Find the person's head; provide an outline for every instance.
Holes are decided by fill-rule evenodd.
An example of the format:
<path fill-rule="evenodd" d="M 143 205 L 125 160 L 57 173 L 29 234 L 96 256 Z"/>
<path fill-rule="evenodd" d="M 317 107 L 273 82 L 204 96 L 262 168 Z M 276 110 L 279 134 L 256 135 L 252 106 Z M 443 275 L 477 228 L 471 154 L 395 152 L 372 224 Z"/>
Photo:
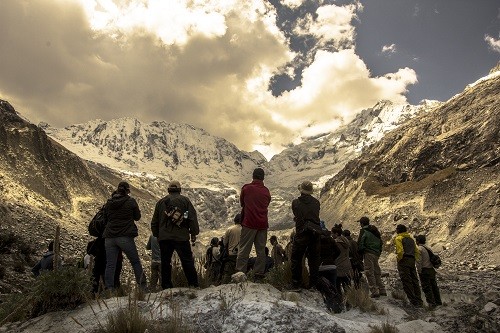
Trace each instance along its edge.
<path fill-rule="evenodd" d="M 335 238 L 341 236 L 343 231 L 342 230 L 342 224 L 335 224 L 333 228 L 331 229 L 332 235 Z"/>
<path fill-rule="evenodd" d="M 365 226 L 369 225 L 370 223 L 370 221 L 368 217 L 364 216 L 359 219 L 359 222 L 362 227 Z"/>
<path fill-rule="evenodd" d="M 269 256 L 269 248 L 267 247 L 265 247 L 265 255 L 268 256 Z"/>
<path fill-rule="evenodd" d="M 273 246 L 274 245 L 277 243 L 277 236 L 273 235 L 270 237 L 270 242 Z"/>
<path fill-rule="evenodd" d="M 347 237 L 350 237 L 351 235 L 351 234 L 350 230 L 344 229 L 346 230 L 343 230 L 342 234 Z"/>
<path fill-rule="evenodd" d="M 406 226 L 402 224 L 398 224 L 396 227 L 396 233 L 399 233 L 397 234 L 407 232 L 407 228 Z"/>
<path fill-rule="evenodd" d="M 210 245 L 213 246 L 217 246 L 219 245 L 219 241 L 218 237 L 213 237 L 211 240 Z"/>
<path fill-rule="evenodd" d="M 312 194 L 314 189 L 313 188 L 313 184 L 309 181 L 304 181 L 299 185 L 298 186 L 298 190 L 299 190 L 301 194 L 308 194 L 308 195 Z"/>
<path fill-rule="evenodd" d="M 124 195 L 126 195 L 130 193 L 130 186 L 128 183 L 128 182 L 123 181 L 119 183 L 117 188 L 116 193 Z"/>
<path fill-rule="evenodd" d="M 426 236 L 424 235 L 417 235 L 416 237 L 415 235 L 415 240 L 417 244 L 422 244 L 422 245 L 426 244 Z"/>
<path fill-rule="evenodd" d="M 182 192 L 181 191 L 181 185 L 179 181 L 173 180 L 169 183 L 168 188 L 168 193 Z"/>
<path fill-rule="evenodd" d="M 53 251 L 54 249 L 54 241 L 50 241 L 48 245 L 48 251 Z"/>
<path fill-rule="evenodd" d="M 254 170 L 252 176 L 254 180 L 262 180 L 263 182 L 265 175 L 264 170 L 261 168 L 257 168 L 255 169 Z"/>
<path fill-rule="evenodd" d="M 241 214 L 239 213 L 235 215 L 234 219 L 234 223 L 237 224 L 241 224 Z"/>

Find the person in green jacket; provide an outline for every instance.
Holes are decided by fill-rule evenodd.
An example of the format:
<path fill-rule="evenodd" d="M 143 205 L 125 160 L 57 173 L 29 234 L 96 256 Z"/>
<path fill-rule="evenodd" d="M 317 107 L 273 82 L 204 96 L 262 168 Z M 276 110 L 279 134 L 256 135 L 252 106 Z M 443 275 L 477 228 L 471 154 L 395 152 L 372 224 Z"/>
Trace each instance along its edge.
<path fill-rule="evenodd" d="M 362 216 L 359 221 L 361 228 L 358 239 L 358 252 L 363 256 L 365 274 L 369 285 L 371 296 L 373 298 L 377 298 L 381 296 L 387 296 L 386 290 L 381 278 L 381 270 L 379 264 L 379 260 L 382 250 L 382 245 L 381 234 L 375 226 L 371 225 L 368 217 Z"/>

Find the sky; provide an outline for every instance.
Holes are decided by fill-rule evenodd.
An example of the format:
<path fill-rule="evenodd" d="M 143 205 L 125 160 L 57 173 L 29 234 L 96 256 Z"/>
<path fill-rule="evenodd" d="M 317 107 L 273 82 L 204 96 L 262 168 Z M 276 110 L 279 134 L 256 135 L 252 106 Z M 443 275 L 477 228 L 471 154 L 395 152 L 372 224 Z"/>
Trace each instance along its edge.
<path fill-rule="evenodd" d="M 8 101 L 25 117 L 33 123 L 45 122 L 56 128 L 97 119 L 108 120 L 123 117 L 133 117 L 145 122 L 160 121 L 191 124 L 228 140 L 246 151 L 260 150 L 268 159 L 286 147 L 322 133 L 327 133 L 352 120 L 357 113 L 384 99 L 400 103 L 418 104 L 423 99 L 447 100 L 464 89 L 466 85 L 488 74 L 500 59 L 500 3 L 496 0 L 376 0 L 109 0 L 0 0 L 0 98 Z"/>

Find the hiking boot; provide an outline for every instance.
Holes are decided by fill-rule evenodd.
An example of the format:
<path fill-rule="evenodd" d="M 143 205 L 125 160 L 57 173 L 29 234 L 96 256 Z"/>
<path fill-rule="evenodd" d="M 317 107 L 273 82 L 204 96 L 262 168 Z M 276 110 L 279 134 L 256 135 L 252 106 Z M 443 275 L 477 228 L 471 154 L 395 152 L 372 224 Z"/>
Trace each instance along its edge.
<path fill-rule="evenodd" d="M 380 294 L 376 293 L 372 294 L 369 296 L 372 298 L 379 298 L 380 296 Z"/>
<path fill-rule="evenodd" d="M 386 296 L 389 295 L 385 292 L 380 292 L 380 296 Z"/>

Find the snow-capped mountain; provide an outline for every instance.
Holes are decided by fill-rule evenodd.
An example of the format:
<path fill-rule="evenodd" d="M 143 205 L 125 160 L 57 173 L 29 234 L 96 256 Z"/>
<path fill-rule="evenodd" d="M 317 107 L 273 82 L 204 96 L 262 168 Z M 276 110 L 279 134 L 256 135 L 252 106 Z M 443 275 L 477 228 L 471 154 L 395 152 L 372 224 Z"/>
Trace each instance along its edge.
<path fill-rule="evenodd" d="M 389 101 L 381 101 L 374 106 L 359 113 L 352 122 L 332 132 L 309 139 L 300 144 L 285 150 L 271 159 L 270 164 L 272 182 L 288 188 L 296 187 L 302 181 L 306 179 L 313 181 L 318 188 L 322 188 L 325 182 L 343 168 L 348 161 L 356 157 L 367 147 L 378 141 L 387 133 L 417 115 L 429 112 L 442 103 L 435 101 L 424 101 L 419 105 L 415 106 L 407 104 L 395 104 Z"/>
<path fill-rule="evenodd" d="M 83 158 L 123 172 L 141 175 L 145 177 L 160 177 L 168 179 L 177 179 L 189 187 L 197 187 L 213 189 L 230 188 L 239 188 L 242 182 L 247 181 L 255 166 L 266 164 L 264 156 L 257 152 L 248 153 L 240 150 L 233 144 L 224 139 L 211 135 L 202 129 L 194 127 L 190 125 L 161 122 L 144 123 L 136 119 L 125 118 L 108 121 L 96 120 L 60 129 L 52 128 L 46 124 L 40 125 L 50 136 L 67 148 Z"/>

